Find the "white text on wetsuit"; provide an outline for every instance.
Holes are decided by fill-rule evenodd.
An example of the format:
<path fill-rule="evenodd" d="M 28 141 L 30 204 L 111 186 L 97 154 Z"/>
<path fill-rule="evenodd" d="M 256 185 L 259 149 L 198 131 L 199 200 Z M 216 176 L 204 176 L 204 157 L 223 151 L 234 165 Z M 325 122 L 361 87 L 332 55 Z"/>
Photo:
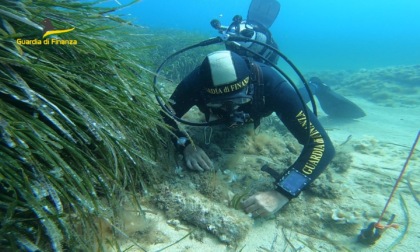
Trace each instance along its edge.
<path fill-rule="evenodd" d="M 249 82 L 249 77 L 246 77 L 245 79 L 239 82 L 231 84 L 222 88 L 208 88 L 207 87 L 206 92 L 213 95 L 218 94 L 223 94 L 232 92 L 243 88 L 247 86 Z"/>

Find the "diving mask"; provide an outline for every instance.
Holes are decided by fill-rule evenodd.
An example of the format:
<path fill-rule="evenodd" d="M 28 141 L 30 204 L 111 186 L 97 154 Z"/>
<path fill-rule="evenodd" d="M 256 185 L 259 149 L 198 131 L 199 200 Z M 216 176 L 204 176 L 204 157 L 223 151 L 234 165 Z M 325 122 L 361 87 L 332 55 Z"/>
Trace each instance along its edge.
<path fill-rule="evenodd" d="M 207 107 L 211 109 L 216 109 L 222 113 L 218 113 L 224 120 L 227 127 L 230 128 L 234 128 L 245 124 L 246 123 L 251 121 L 251 117 L 249 113 L 245 113 L 244 111 L 238 111 L 238 108 L 242 105 L 246 104 L 252 101 L 252 97 L 238 97 L 238 98 L 226 101 L 214 101 L 207 103 Z"/>
<path fill-rule="evenodd" d="M 240 106 L 248 103 L 252 101 L 252 99 L 249 95 L 249 97 L 240 97 L 232 98 L 228 100 L 212 100 L 210 101 L 205 105 L 209 108 L 216 108 L 221 109 L 227 111 L 233 109 L 231 108 L 236 109 Z"/>

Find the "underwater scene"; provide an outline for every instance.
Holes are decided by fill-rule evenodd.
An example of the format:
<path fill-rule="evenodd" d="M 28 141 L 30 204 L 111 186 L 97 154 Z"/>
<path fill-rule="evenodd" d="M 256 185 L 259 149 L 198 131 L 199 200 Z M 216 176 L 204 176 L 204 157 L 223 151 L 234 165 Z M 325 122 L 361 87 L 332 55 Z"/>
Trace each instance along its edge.
<path fill-rule="evenodd" d="M 214 0 L 110 0 L 106 1 L 48 0 L 1 0 L 0 23 L 0 251 L 212 251 L 240 252 L 293 251 L 418 251 L 420 236 L 420 221 L 417 217 L 420 207 L 420 38 L 418 16 L 420 4 L 409 0 L 394 1 Z"/>

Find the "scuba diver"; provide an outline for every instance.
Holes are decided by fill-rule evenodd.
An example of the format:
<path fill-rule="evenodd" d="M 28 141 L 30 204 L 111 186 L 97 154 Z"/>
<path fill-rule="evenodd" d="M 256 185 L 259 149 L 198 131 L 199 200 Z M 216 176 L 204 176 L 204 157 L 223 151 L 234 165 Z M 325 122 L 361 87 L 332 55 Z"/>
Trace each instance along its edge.
<path fill-rule="evenodd" d="M 219 20 L 214 19 L 210 22 L 211 26 L 221 33 L 226 33 L 252 39 L 261 42 L 278 49 L 278 47 L 269 29 L 276 19 L 280 10 L 280 3 L 276 0 L 253 0 L 250 5 L 246 21 L 239 15 L 234 16 L 233 21 L 229 26 L 222 26 Z M 313 77 L 309 79 L 309 84 L 312 94 L 316 96 L 324 112 L 330 117 L 346 119 L 355 119 L 363 117 L 366 115 L 362 109 L 354 103 L 341 95 L 335 92 L 317 77 Z M 242 56 L 251 57 L 257 61 L 265 63 L 269 61 L 276 64 L 279 58 L 277 54 L 268 47 L 253 42 L 231 41 L 226 43 L 226 49 L 234 52 Z M 299 90 L 306 102 L 310 102 L 310 96 L 304 87 Z"/>
<path fill-rule="evenodd" d="M 227 50 L 222 50 L 208 54 L 200 66 L 196 68 L 185 78 L 178 85 L 170 98 L 172 115 L 164 114 L 164 121 L 173 128 L 176 136 L 173 141 L 179 151 L 183 154 L 186 164 L 189 169 L 202 172 L 212 170 L 213 166 L 212 162 L 205 152 L 196 144 L 192 144 L 187 134 L 179 129 L 174 117 L 180 118 L 194 106 L 198 107 L 208 121 L 211 116 L 219 118 L 217 121 L 232 129 L 247 123 L 253 123 L 256 128 L 259 124 L 261 119 L 275 112 L 283 123 L 304 148 L 295 163 L 282 174 L 278 174 L 268 167 L 264 166 L 262 170 L 271 174 L 276 180 L 275 185 L 277 190 L 270 190 L 256 193 L 243 202 L 244 210 L 255 217 L 262 216 L 267 216 L 276 212 L 292 199 L 296 197 L 316 179 L 326 167 L 334 156 L 334 148 L 326 132 L 314 114 L 301 101 L 295 89 L 286 81 L 270 66 L 241 56 L 234 52 Z"/>
<path fill-rule="evenodd" d="M 193 126 L 209 126 L 223 124 L 232 130 L 244 124 L 253 123 L 255 128 L 259 126 L 261 119 L 275 113 L 286 127 L 303 147 L 301 153 L 295 162 L 281 174 L 265 165 L 261 169 L 275 178 L 275 190 L 258 192 L 243 201 L 243 209 L 254 217 L 270 215 L 277 212 L 292 199 L 297 197 L 306 188 L 322 173 L 334 156 L 335 152 L 332 142 L 316 116 L 316 108 L 312 93 L 316 94 L 324 111 L 331 116 L 354 118 L 364 116 L 364 112 L 353 103 L 334 92 L 317 77 L 312 77 L 308 83 L 296 67 L 277 49 L 277 45 L 271 35 L 269 28 L 277 16 L 280 6 L 276 0 L 252 0 L 246 22 L 239 16 L 235 16 L 232 24 L 225 28 L 216 19 L 211 22 L 212 26 L 219 30 L 221 36 L 198 43 L 175 52 L 166 59 L 158 69 L 154 81 L 154 86 L 157 101 L 163 109 L 162 113 L 163 119 L 173 130 L 172 140 L 178 151 L 183 154 L 186 165 L 189 169 L 202 172 L 214 169 L 212 161 L 202 148 L 192 141 L 188 134 L 179 128 L 177 122 Z M 201 63 L 180 82 L 170 97 L 167 103 L 162 100 L 157 87 L 157 79 L 160 71 L 167 61 L 188 50 L 221 42 L 224 42 L 227 50 L 221 50 L 208 54 Z M 299 76 L 306 89 L 301 93 L 293 82 L 276 64 L 279 58 L 285 60 Z M 182 118 L 195 105 L 204 114 L 206 122 L 191 122 Z M 307 106 L 308 99 L 312 102 L 313 112 Z M 346 111 L 342 109 L 356 110 L 356 113 Z"/>

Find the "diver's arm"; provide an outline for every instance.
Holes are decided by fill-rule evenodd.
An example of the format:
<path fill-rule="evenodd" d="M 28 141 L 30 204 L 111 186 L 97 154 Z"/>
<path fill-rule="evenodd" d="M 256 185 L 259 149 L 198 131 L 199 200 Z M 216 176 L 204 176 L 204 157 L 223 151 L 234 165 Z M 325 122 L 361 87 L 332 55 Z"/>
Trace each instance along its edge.
<path fill-rule="evenodd" d="M 277 190 L 259 192 L 246 199 L 243 203 L 243 207 L 247 213 L 252 213 L 253 216 L 267 216 L 276 212 L 289 202 L 290 199 L 298 196 L 300 192 L 313 182 L 326 167 L 331 160 L 334 154 L 334 148 L 328 136 L 313 113 L 309 111 L 309 118 L 311 121 L 311 136 L 307 145 L 308 134 L 306 129 L 307 121 L 302 112 L 303 107 L 296 93 L 292 87 L 270 68 L 266 67 L 260 67 L 263 71 L 265 90 L 264 88 L 265 102 L 265 112 L 275 111 L 278 116 L 289 130 L 304 147 L 297 161 L 282 174 L 275 174 Z"/>
<path fill-rule="evenodd" d="M 294 114 L 294 118 L 287 117 L 289 118 L 282 117 L 282 120 L 285 125 L 304 147 L 300 155 L 294 164 L 283 174 L 278 183 L 278 190 L 290 198 L 298 197 L 299 193 L 315 180 L 324 170 L 332 159 L 335 153 L 334 148 L 327 134 L 317 119 L 311 111 L 308 111 L 309 119 L 308 121 L 302 110 Z M 306 128 L 309 120 L 310 122 L 310 131 L 309 142 L 308 139 L 308 132 Z"/>
<path fill-rule="evenodd" d="M 192 72 L 184 79 L 180 83 L 176 88 L 170 98 L 170 105 L 173 112 L 176 117 L 180 118 L 192 108 L 196 103 L 198 99 L 199 93 L 197 90 L 197 86 L 199 85 L 198 68 Z M 187 135 L 184 131 L 180 130 L 175 120 L 164 112 L 161 112 L 164 122 L 172 128 L 174 135 L 171 139 L 174 144 L 182 151 L 188 144 L 189 142 L 185 144 L 180 144 L 178 139 L 188 139 Z"/>
<path fill-rule="evenodd" d="M 173 142 L 179 152 L 183 154 L 187 167 L 192 170 L 200 171 L 204 171 L 213 169 L 213 164 L 207 155 L 199 146 L 191 144 L 185 132 L 179 129 L 178 125 L 174 119 L 168 115 L 162 112 L 163 119 L 173 130 L 172 142 Z M 176 117 L 181 118 L 192 107 L 197 104 L 200 99 L 200 85 L 199 70 L 197 67 L 193 72 L 188 75 L 178 86 L 170 98 L 171 102 L 171 107 Z"/>
<path fill-rule="evenodd" d="M 293 89 L 288 85 L 282 85 L 282 95 L 275 111 L 284 124 L 295 137 L 301 145 L 305 145 L 301 153 L 296 162 L 283 173 L 276 185 L 278 186 L 277 190 L 286 196 L 290 199 L 298 196 L 300 192 L 315 180 L 327 166 L 332 159 L 335 153 L 333 145 L 326 132 L 314 114 L 307 108 L 309 121 L 303 110 L 303 106 L 299 100 L 297 95 Z M 308 134 L 307 128 L 309 124 L 310 134 Z"/>

